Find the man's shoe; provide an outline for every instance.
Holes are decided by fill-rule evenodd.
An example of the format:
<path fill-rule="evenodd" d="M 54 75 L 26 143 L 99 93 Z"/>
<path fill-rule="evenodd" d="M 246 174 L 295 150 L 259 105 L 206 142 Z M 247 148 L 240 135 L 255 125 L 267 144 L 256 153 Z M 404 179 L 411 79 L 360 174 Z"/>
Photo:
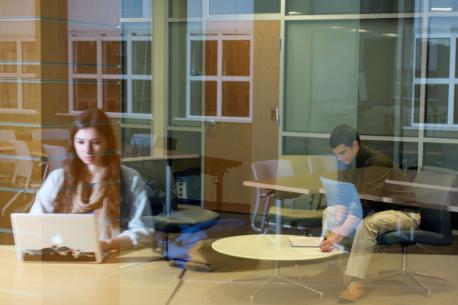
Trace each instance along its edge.
<path fill-rule="evenodd" d="M 347 287 L 339 296 L 339 300 L 349 302 L 354 302 L 358 300 L 363 296 L 364 292 L 364 286 L 362 281 L 351 281 Z"/>

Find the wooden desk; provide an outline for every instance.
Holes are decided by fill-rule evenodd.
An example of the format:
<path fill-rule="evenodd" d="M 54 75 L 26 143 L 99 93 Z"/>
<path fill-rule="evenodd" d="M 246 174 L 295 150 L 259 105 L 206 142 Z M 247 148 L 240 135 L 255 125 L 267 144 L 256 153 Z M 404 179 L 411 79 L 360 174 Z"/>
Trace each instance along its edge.
<path fill-rule="evenodd" d="M 270 178 L 266 179 L 252 180 L 243 181 L 243 185 L 256 188 L 268 189 L 272 190 L 297 193 L 302 194 L 309 194 L 313 192 L 318 192 L 322 189 L 320 179 L 319 180 L 320 175 L 303 175 L 301 176 L 293 176 Z"/>
<path fill-rule="evenodd" d="M 458 186 L 445 186 L 421 183 L 415 183 L 412 176 L 412 181 L 406 181 L 386 180 L 385 183 L 390 184 L 412 186 L 414 193 L 419 193 L 414 190 L 418 188 L 428 189 L 428 196 L 417 196 L 417 201 L 411 203 L 405 202 L 405 199 L 393 197 L 379 196 L 361 193 L 359 194 L 361 199 L 377 202 L 382 202 L 407 206 L 435 208 L 439 206 L 453 212 L 458 212 Z M 280 177 L 267 179 L 251 180 L 243 181 L 243 185 L 251 187 L 304 194 L 309 194 L 315 192 L 325 193 L 319 179 L 320 175 L 304 175 L 298 176 Z M 326 173 L 322 176 L 332 179 L 336 179 L 336 173 Z M 442 199 L 445 192 L 451 192 L 455 194 Z M 281 200 L 276 200 L 277 208 L 281 206 Z M 440 199 L 440 204 L 437 203 L 439 197 Z"/>
<path fill-rule="evenodd" d="M 151 296 L 151 283 L 158 278 L 153 276 L 154 271 L 150 269 L 154 263 L 145 263 L 125 269 L 135 262 L 145 262 L 155 254 L 149 248 L 124 254 L 119 257 L 115 255 L 102 264 L 37 263 L 22 263 L 17 261 L 14 246 L 0 246 L 0 264 L 2 271 L 0 275 L 0 304 L 9 305 L 17 304 L 32 305 L 83 305 L 154 304 L 154 292 Z"/>

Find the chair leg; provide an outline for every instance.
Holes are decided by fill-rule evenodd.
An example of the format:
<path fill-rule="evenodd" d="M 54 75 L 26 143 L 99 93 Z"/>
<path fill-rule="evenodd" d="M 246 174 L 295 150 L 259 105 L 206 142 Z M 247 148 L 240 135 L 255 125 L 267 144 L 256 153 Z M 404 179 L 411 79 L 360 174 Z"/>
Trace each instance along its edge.
<path fill-rule="evenodd" d="M 380 273 L 395 273 L 375 280 L 376 281 L 386 280 L 387 279 L 398 276 L 407 276 L 412 279 L 415 283 L 423 289 L 428 297 L 431 296 L 431 289 L 426 286 L 418 277 L 423 277 L 435 279 L 443 281 L 446 281 L 446 279 L 424 273 L 416 272 L 411 272 L 407 270 L 407 246 L 402 246 L 402 265 L 401 270 L 397 272 L 393 270 L 385 271 L 380 271 Z"/>
<path fill-rule="evenodd" d="M 420 286 L 425 290 L 428 297 L 431 296 L 431 291 L 426 285 L 421 282 L 418 278 L 408 271 L 403 271 L 403 273 L 407 275 L 412 279 Z"/>
<path fill-rule="evenodd" d="M 168 259 L 168 252 L 169 242 L 168 233 L 164 232 L 163 234 L 162 232 L 162 257 L 166 259 Z"/>
<path fill-rule="evenodd" d="M 1 212 L 1 216 L 5 216 L 6 214 L 7 209 L 14 203 L 14 201 L 24 192 L 20 191 L 19 191 L 8 201 L 2 209 Z"/>

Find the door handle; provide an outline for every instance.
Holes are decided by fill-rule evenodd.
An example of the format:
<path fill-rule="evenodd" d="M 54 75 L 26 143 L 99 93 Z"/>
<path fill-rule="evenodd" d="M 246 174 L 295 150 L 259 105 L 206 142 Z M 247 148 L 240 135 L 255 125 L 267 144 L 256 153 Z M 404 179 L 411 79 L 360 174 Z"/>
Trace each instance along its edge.
<path fill-rule="evenodd" d="M 277 129 L 278 128 L 280 127 L 280 114 L 279 109 L 280 108 L 276 107 L 272 109 L 271 110 L 271 117 L 272 121 L 275 121 Z"/>

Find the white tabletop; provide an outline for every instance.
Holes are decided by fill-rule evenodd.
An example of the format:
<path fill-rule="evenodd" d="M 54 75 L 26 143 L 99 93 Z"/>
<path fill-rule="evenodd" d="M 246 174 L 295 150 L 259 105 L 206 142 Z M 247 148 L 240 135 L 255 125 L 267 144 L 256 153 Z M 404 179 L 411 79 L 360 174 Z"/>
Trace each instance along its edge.
<path fill-rule="evenodd" d="M 216 251 L 223 254 L 242 258 L 262 260 L 281 261 L 310 261 L 327 259 L 341 254 L 343 253 L 337 250 L 331 252 L 325 253 L 321 251 L 319 247 L 292 247 L 289 240 L 293 235 L 259 234 L 254 235 L 244 235 L 228 237 L 217 240 L 212 244 L 212 248 Z"/>

